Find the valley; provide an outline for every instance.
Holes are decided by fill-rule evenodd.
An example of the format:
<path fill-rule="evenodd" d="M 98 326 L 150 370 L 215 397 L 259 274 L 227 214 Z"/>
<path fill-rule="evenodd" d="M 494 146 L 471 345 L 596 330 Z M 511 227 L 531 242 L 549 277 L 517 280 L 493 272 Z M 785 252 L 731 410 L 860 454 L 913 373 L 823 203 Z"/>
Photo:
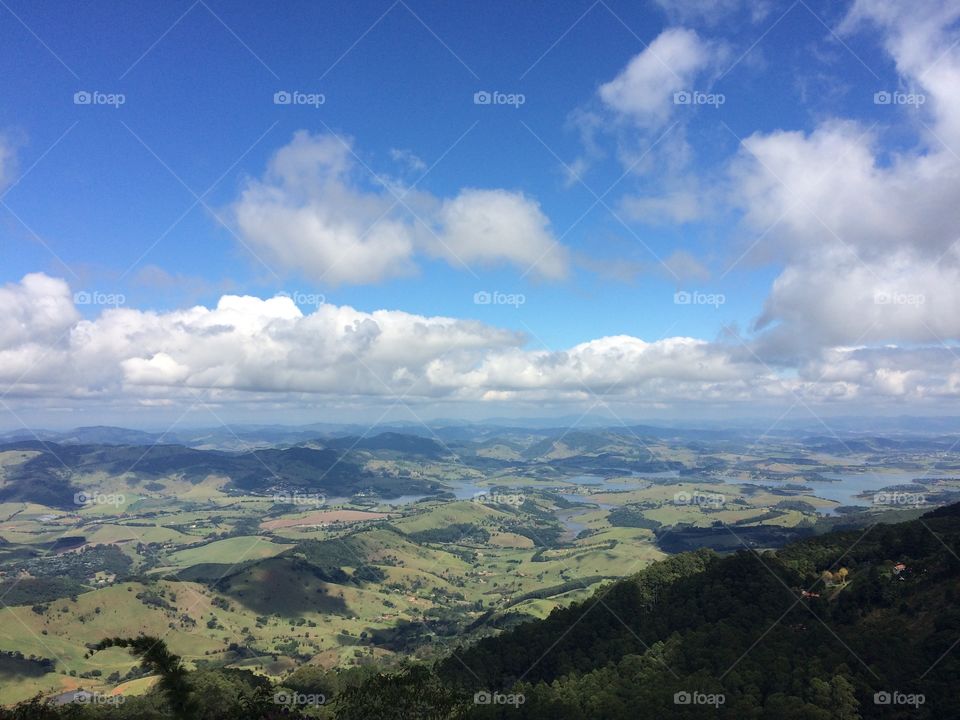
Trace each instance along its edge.
<path fill-rule="evenodd" d="M 960 499 L 960 457 L 947 436 L 831 440 L 795 434 L 756 443 L 735 433 L 614 428 L 579 430 L 464 426 L 355 436 L 330 434 L 268 446 L 268 436 L 245 449 L 162 444 L 154 437 L 112 436 L 109 428 L 96 429 L 98 443 L 9 438 L 0 447 L 0 594 L 5 620 L 0 626 L 0 704 L 78 690 L 133 696 L 147 692 L 156 680 L 119 648 L 91 654 L 90 648 L 105 637 L 158 636 L 193 669 L 246 669 L 278 683 L 299 667 L 335 669 L 397 666 L 412 659 L 434 661 L 466 642 L 488 637 L 589 597 L 602 586 L 679 552 L 707 547 L 720 552 L 777 547 L 832 531 L 916 518 L 930 508 Z"/>

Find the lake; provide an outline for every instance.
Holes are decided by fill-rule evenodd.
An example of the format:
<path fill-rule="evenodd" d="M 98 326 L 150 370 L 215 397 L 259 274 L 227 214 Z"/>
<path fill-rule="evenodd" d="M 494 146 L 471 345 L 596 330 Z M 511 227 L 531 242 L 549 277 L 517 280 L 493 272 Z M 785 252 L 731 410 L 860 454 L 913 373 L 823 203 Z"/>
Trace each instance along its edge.
<path fill-rule="evenodd" d="M 868 506 L 872 504 L 872 499 L 860 498 L 856 496 L 864 492 L 875 493 L 887 486 L 913 484 L 913 478 L 924 478 L 925 472 L 920 470 L 905 472 L 823 473 L 824 477 L 840 480 L 835 483 L 809 483 L 814 489 L 814 494 L 823 498 L 836 501 L 843 505 Z M 924 493 L 924 486 L 917 484 L 917 492 Z"/>

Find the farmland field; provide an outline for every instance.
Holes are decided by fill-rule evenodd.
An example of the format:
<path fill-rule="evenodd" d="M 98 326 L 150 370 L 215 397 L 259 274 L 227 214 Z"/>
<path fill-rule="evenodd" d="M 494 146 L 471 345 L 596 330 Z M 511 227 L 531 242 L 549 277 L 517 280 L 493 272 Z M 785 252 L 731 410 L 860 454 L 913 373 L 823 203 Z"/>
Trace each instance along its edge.
<path fill-rule="evenodd" d="M 135 696 L 154 682 L 127 653 L 116 648 L 92 654 L 87 649 L 107 636 L 158 636 L 192 668 L 242 668 L 280 682 L 301 666 L 337 670 L 444 656 L 453 644 L 489 635 L 583 599 L 599 587 L 678 551 L 707 544 L 724 553 L 742 547 L 772 547 L 846 523 L 865 524 L 876 518 L 915 517 L 922 509 L 869 503 L 851 493 L 848 508 L 817 494 L 826 485 L 817 472 L 848 472 L 865 458 L 846 460 L 790 442 L 734 452 L 728 439 L 722 447 L 649 438 L 641 444 L 629 432 L 579 433 L 552 443 L 550 433 L 457 445 L 457 454 L 425 439 L 393 435 L 371 441 L 377 448 L 342 453 L 336 482 L 318 481 L 331 466 L 322 441 L 270 451 L 278 472 L 269 482 L 235 482 L 247 469 L 226 467 L 236 456 L 207 455 L 173 447 L 146 451 L 146 470 L 113 472 L 110 458 L 144 451 L 116 446 L 73 447 L 76 469 L 71 478 L 32 469 L 45 457 L 44 445 L 0 450 L 0 481 L 8 494 L 0 505 L 0 591 L 5 619 L 0 628 L 0 704 L 79 689 Z M 943 476 L 917 483 L 926 506 L 956 496 L 960 482 Z M 30 496 L 33 476 L 55 491 L 44 498 Z M 904 459 L 901 453 L 875 472 L 881 480 Z M 314 459 L 324 464 L 315 475 L 308 466 Z"/>

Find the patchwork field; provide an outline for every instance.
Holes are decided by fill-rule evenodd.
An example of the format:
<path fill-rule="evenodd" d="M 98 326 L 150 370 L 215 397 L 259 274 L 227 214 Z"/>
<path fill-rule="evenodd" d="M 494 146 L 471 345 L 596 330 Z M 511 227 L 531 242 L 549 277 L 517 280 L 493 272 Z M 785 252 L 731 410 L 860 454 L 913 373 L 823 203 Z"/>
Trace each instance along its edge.
<path fill-rule="evenodd" d="M 878 506 L 849 493 L 854 508 L 817 494 L 835 487 L 817 473 L 852 471 L 836 454 L 780 448 L 734 452 L 651 439 L 637 446 L 629 437 L 572 433 L 559 442 L 517 436 L 460 447 L 461 457 L 449 457 L 437 443 L 397 436 L 375 441 L 351 460 L 335 486 L 315 486 L 305 460 L 327 462 L 315 477 L 327 477 L 332 457 L 299 448 L 277 451 L 277 474 L 298 484 L 240 486 L 220 466 L 228 460 L 189 451 L 187 467 L 146 473 L 129 472 L 126 457 L 144 454 L 137 448 L 74 450 L 79 466 L 69 492 L 59 486 L 61 475 L 30 475 L 30 467 L 47 457 L 39 450 L 0 450 L 0 688 L 0 704 L 81 688 L 133 696 L 148 691 L 153 682 L 123 650 L 89 651 L 103 637 L 157 635 L 192 668 L 245 668 L 279 681 L 299 667 L 346 668 L 441 656 L 450 646 L 550 612 L 674 552 L 708 545 L 722 552 L 779 545 L 845 522 L 867 524 L 873 518 L 918 515 L 917 508 Z M 928 465 L 929 479 L 917 484 L 927 505 L 960 493 L 960 483 Z M 901 455 L 867 487 L 902 484 L 902 465 L 918 464 L 920 455 Z M 107 459 L 115 452 L 125 457 L 115 473 Z M 187 450 L 165 448 L 164 458 Z"/>

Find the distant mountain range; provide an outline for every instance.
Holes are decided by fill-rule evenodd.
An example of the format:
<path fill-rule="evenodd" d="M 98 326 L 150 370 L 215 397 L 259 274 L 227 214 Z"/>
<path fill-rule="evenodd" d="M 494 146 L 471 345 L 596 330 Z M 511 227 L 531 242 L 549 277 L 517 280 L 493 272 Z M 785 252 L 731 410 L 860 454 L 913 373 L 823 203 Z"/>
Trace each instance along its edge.
<path fill-rule="evenodd" d="M 664 422 L 656 424 L 611 422 L 609 418 L 571 416 L 547 418 L 494 418 L 481 422 L 442 420 L 425 423 L 398 422 L 380 423 L 370 426 L 354 423 L 316 423 L 292 426 L 243 424 L 159 432 L 111 426 L 85 426 L 67 430 L 21 429 L 0 432 L 0 442 L 40 440 L 66 444 L 150 445 L 159 443 L 176 444 L 203 449 L 242 450 L 293 445 L 319 439 L 342 438 L 347 446 L 353 438 L 367 438 L 388 434 L 429 438 L 441 443 L 458 442 L 481 442 L 514 434 L 554 437 L 574 431 L 585 434 L 604 432 L 647 438 L 715 441 L 724 439 L 789 438 L 806 440 L 819 435 L 826 445 L 841 440 L 848 445 L 856 438 L 868 443 L 881 442 L 865 436 L 885 436 L 883 442 L 894 443 L 899 436 L 918 437 L 960 434 L 960 417 L 829 417 L 827 424 L 814 420 L 780 422 L 770 428 L 771 421 L 751 420 Z"/>
<path fill-rule="evenodd" d="M 0 502 L 27 501 L 62 508 L 76 507 L 75 496 L 87 489 L 77 484 L 77 478 L 101 472 L 113 476 L 127 476 L 132 484 L 175 478 L 198 484 L 212 477 L 229 479 L 232 488 L 244 491 L 263 492 L 319 490 L 334 496 L 347 496 L 363 491 L 371 491 L 385 498 L 411 493 L 429 494 L 442 489 L 437 484 L 404 476 L 388 476 L 370 472 L 362 466 L 363 440 L 334 442 L 338 447 L 312 447 L 301 445 L 283 448 L 263 448 L 239 452 L 199 449 L 173 444 L 73 444 L 34 439 L 0 443 L 0 452 L 18 451 L 29 455 L 18 463 L 11 463 L 4 467 L 0 487 Z M 393 444 L 407 456 L 417 451 L 440 456 L 441 445 L 413 436 L 397 436 L 386 434 L 367 441 L 367 445 L 387 452 Z"/>

